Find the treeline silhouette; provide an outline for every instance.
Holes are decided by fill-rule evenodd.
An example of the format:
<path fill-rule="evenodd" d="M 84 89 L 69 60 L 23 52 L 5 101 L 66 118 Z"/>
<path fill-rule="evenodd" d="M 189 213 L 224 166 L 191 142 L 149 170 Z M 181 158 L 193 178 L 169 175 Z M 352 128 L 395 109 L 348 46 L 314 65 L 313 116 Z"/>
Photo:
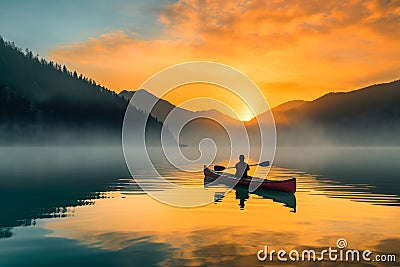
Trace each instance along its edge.
<path fill-rule="evenodd" d="M 348 92 L 329 93 L 312 101 L 292 101 L 281 105 L 272 109 L 277 129 L 280 144 L 285 144 L 311 145 L 315 144 L 366 145 L 400 145 L 400 80 L 396 80 L 391 82 L 372 85 L 364 88 Z M 254 129 L 255 119 L 248 124 Z"/>
<path fill-rule="evenodd" d="M 77 72 L 68 70 L 66 66 L 34 56 L 28 48 L 24 51 L 12 42 L 6 42 L 0 35 L 0 140 L 2 144 L 31 142 L 48 143 L 55 142 L 67 143 L 74 142 L 93 142 L 97 141 L 120 142 L 122 122 L 128 101 L 114 92 Z M 150 132 L 160 132 L 162 124 L 151 117 L 147 120 Z M 137 116 L 146 116 L 142 112 L 137 111 Z"/>
<path fill-rule="evenodd" d="M 312 141 L 324 142 L 328 140 L 329 142 L 352 145 L 400 145 L 400 80 L 396 81 L 369 86 L 365 88 L 350 92 L 336 93 L 330 93 L 319 98 L 313 101 L 304 103 L 297 107 L 286 111 L 280 115 L 285 116 L 291 124 L 282 124 L 277 126 L 279 132 L 283 132 L 289 136 L 285 139 L 296 140 L 289 132 L 296 132 L 305 135 L 313 130 L 313 135 L 309 135 Z M 283 134 L 281 137 L 286 138 Z M 302 143 L 304 139 L 299 141 Z"/>

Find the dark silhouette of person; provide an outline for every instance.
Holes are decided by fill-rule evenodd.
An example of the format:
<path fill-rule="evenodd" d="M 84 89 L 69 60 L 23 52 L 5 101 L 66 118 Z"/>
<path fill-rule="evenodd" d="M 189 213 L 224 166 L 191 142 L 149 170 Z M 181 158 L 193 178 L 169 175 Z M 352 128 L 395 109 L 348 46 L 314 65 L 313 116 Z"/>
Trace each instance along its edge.
<path fill-rule="evenodd" d="M 244 210 L 245 206 L 245 203 L 248 198 L 249 200 L 249 193 L 247 189 L 240 188 L 236 188 L 235 193 L 236 199 L 238 199 L 240 200 L 239 204 L 240 210 Z"/>
<path fill-rule="evenodd" d="M 239 178 L 244 178 L 248 176 L 247 172 L 251 169 L 250 168 L 248 164 L 243 160 L 245 159 L 244 155 L 240 155 L 239 158 L 240 161 L 235 165 L 236 171 L 235 176 Z"/>

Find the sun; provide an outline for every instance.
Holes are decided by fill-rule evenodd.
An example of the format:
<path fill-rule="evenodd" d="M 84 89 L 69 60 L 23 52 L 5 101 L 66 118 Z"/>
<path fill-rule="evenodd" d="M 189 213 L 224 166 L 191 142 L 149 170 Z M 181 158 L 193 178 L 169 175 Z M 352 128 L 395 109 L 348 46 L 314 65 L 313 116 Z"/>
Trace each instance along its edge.
<path fill-rule="evenodd" d="M 249 121 L 255 117 L 255 114 L 248 108 L 243 108 L 240 113 L 240 120 L 244 122 L 245 122 Z"/>

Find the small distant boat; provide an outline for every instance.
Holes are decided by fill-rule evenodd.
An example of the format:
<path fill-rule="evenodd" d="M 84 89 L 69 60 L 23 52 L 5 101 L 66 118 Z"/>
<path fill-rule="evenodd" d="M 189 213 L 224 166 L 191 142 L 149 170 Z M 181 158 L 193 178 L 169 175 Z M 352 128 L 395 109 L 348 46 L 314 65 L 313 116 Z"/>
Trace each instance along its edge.
<path fill-rule="evenodd" d="M 244 186 L 248 187 L 253 179 L 262 179 L 254 177 L 254 178 L 250 177 L 242 178 L 239 181 L 234 175 L 220 172 L 214 171 L 205 166 L 204 171 L 205 179 L 209 182 L 216 180 L 226 183 L 229 185 Z M 277 191 L 292 193 L 292 194 L 296 192 L 296 178 L 292 178 L 286 180 L 276 181 L 263 179 L 262 182 L 258 188 L 259 189 Z"/>

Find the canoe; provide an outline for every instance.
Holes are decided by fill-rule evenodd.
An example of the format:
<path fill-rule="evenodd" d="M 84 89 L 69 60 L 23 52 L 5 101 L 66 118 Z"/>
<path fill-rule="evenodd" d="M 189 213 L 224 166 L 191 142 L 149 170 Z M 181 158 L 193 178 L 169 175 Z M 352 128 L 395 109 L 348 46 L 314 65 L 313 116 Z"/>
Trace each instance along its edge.
<path fill-rule="evenodd" d="M 211 182 L 217 180 L 221 182 L 225 183 L 230 186 L 243 186 L 248 187 L 253 179 L 257 179 L 262 180 L 259 178 L 251 177 L 241 178 L 239 181 L 234 175 L 220 172 L 217 172 L 205 167 L 204 170 L 205 181 Z M 277 191 L 292 193 L 292 194 L 296 192 L 296 178 L 292 178 L 285 180 L 269 180 L 263 179 L 262 182 L 258 188 L 259 189 Z"/>

